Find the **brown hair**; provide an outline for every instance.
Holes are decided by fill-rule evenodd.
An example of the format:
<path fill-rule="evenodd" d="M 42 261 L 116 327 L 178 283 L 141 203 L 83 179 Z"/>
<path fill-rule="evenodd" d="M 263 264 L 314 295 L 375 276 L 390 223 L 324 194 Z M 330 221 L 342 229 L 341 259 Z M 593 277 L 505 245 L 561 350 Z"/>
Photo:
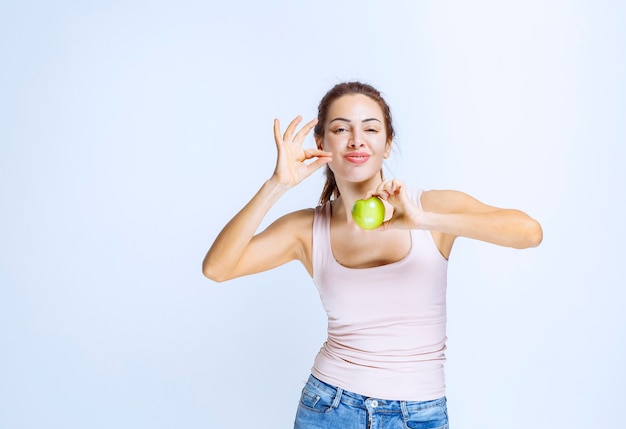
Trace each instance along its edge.
<path fill-rule="evenodd" d="M 317 140 L 323 138 L 325 132 L 324 125 L 327 118 L 328 111 L 333 102 L 341 97 L 346 95 L 361 94 L 367 96 L 377 102 L 383 113 L 384 123 L 387 136 L 387 141 L 391 141 L 395 135 L 392 122 L 390 107 L 383 98 L 380 92 L 371 85 L 356 81 L 338 83 L 327 92 L 321 100 L 318 107 L 318 122 L 314 129 L 314 135 Z M 327 165 L 325 173 L 326 179 L 320 198 L 319 203 L 323 204 L 340 195 L 333 172 Z"/>

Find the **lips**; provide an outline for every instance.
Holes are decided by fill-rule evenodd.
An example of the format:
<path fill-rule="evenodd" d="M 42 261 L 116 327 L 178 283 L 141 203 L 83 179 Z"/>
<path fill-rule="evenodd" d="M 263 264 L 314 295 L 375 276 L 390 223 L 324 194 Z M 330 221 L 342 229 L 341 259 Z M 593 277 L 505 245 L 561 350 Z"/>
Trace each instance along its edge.
<path fill-rule="evenodd" d="M 368 153 L 362 152 L 354 152 L 344 155 L 344 156 L 346 160 L 354 164 L 362 164 L 368 161 L 368 160 L 370 156 Z"/>

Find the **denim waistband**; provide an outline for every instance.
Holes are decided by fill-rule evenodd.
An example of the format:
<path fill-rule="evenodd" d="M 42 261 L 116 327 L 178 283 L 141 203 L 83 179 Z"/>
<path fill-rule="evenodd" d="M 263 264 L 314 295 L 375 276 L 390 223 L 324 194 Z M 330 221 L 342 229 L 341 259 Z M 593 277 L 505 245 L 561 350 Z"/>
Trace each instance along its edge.
<path fill-rule="evenodd" d="M 374 402 L 376 407 L 379 411 L 385 410 L 394 411 L 417 411 L 431 407 L 442 406 L 446 406 L 446 398 L 443 397 L 432 400 L 422 401 L 414 401 L 392 400 L 366 396 L 339 388 L 322 381 L 310 374 L 308 382 L 309 383 L 335 397 L 337 402 L 342 402 L 356 407 L 360 407 L 364 409 L 369 409 Z"/>

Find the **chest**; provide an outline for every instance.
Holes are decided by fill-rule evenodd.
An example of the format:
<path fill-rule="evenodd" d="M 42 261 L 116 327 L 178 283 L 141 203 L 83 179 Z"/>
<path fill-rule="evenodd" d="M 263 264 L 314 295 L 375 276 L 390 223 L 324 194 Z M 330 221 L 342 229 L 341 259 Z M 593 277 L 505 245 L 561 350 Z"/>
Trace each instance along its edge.
<path fill-rule="evenodd" d="M 340 265 L 351 268 L 370 268 L 389 264 L 400 261 L 408 255 L 411 249 L 412 241 L 410 231 L 401 230 L 393 231 L 375 231 L 356 230 L 352 228 L 344 228 L 336 226 L 331 222 L 330 237 L 330 244 L 333 257 Z"/>

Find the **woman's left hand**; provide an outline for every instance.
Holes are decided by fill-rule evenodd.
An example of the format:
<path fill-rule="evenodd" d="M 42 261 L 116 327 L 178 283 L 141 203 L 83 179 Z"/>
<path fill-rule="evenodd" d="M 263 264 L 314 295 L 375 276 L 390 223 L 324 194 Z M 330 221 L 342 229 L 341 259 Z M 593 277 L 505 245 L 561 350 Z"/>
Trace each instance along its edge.
<path fill-rule="evenodd" d="M 391 217 L 387 216 L 380 228 L 384 230 L 387 229 L 419 229 L 423 227 L 422 216 L 423 218 L 423 211 L 409 196 L 403 182 L 395 179 L 384 181 L 373 191 L 365 197 L 376 196 L 393 207 Z"/>

